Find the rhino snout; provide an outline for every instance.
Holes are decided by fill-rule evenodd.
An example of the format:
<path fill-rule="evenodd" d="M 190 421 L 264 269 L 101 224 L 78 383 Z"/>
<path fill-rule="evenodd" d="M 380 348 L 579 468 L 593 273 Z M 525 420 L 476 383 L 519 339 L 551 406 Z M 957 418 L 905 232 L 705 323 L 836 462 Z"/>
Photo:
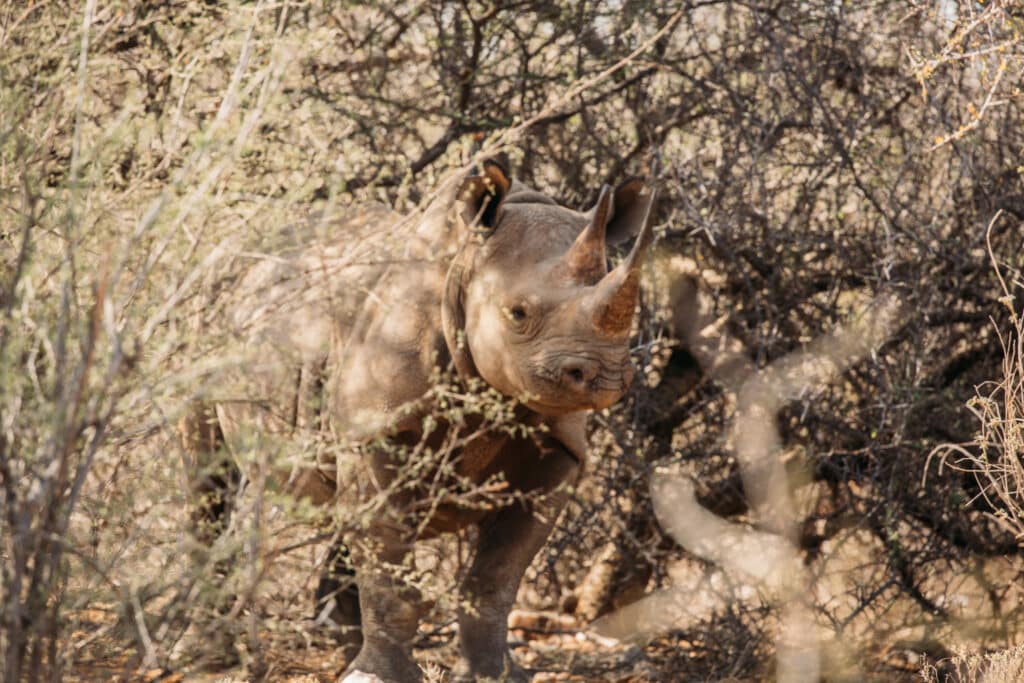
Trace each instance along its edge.
<path fill-rule="evenodd" d="M 585 404 L 592 408 L 602 409 L 616 402 L 630 387 L 635 373 L 633 366 L 628 360 L 621 364 L 613 363 L 590 357 L 574 356 L 559 358 L 548 371 L 548 377 L 553 380 L 563 393 L 563 398 Z"/>

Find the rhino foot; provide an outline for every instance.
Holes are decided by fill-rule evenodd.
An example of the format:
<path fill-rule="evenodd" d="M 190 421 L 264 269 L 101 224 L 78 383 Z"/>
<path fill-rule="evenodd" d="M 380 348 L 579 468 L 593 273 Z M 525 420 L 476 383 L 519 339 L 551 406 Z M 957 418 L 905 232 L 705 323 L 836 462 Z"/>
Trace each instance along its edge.
<path fill-rule="evenodd" d="M 467 659 L 462 658 L 453 670 L 450 679 L 451 683 L 529 683 L 533 677 L 514 662 L 510 655 L 506 653 L 500 667 L 494 667 L 494 671 L 489 674 L 474 669 Z"/>
<path fill-rule="evenodd" d="M 373 674 L 369 674 L 358 670 L 354 670 L 344 676 L 339 683 L 386 683 L 383 679 Z"/>
<path fill-rule="evenodd" d="M 397 648 L 376 648 L 365 645 L 359 654 L 340 677 L 339 683 L 421 683 L 423 674 L 410 655 Z"/>

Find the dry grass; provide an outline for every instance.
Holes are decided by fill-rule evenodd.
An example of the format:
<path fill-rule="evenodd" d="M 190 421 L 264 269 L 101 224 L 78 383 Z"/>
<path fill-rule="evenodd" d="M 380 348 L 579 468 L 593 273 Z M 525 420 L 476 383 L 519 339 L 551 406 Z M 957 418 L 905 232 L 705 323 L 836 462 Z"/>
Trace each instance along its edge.
<path fill-rule="evenodd" d="M 935 450 L 944 465 L 973 476 L 979 487 L 978 497 L 984 500 L 992 518 L 1024 545 L 1024 318 L 1018 309 L 1019 301 L 1014 292 L 1018 292 L 1022 282 L 1007 283 L 990 245 L 989 253 L 1002 293 L 999 301 L 1005 308 L 1007 321 L 1002 324 L 994 322 L 1003 354 L 1001 378 L 980 384 L 977 395 L 968 402 L 967 407 L 978 421 L 978 432 L 973 442 L 966 445 L 944 445 Z"/>
<path fill-rule="evenodd" d="M 927 683 L 1007 683 L 1024 679 L 1024 645 L 990 653 L 964 653 L 935 666 L 929 665 L 923 668 L 922 676 Z"/>

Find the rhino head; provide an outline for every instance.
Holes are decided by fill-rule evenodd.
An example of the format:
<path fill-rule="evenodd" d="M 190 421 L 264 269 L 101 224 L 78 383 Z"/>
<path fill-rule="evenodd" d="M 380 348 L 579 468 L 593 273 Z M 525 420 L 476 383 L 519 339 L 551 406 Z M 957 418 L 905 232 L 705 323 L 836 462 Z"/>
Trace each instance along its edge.
<path fill-rule="evenodd" d="M 510 180 L 500 165 L 489 161 L 483 164 L 482 174 L 468 178 L 460 191 L 456 220 L 463 229 L 463 245 L 448 271 L 442 306 L 443 331 L 458 372 L 465 377 L 478 376 L 505 395 L 524 399 L 530 409 L 549 417 L 585 410 L 609 407 L 628 390 L 634 374 L 629 354 L 629 335 L 638 298 L 641 263 L 653 236 L 649 218 L 654 195 L 640 180 L 628 180 L 613 191 L 605 185 L 595 206 L 585 214 L 560 206 L 542 194 Z M 609 273 L 605 248 L 640 234 L 627 258 Z"/>

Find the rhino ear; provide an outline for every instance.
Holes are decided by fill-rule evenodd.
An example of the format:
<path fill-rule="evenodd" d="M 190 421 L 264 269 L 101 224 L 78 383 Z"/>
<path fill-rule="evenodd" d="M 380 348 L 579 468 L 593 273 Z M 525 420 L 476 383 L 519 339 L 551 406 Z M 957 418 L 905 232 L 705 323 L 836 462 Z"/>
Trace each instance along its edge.
<path fill-rule="evenodd" d="M 511 182 L 503 166 L 496 161 L 490 159 L 483 161 L 481 173 L 466 178 L 457 196 L 462 203 L 461 216 L 465 226 L 479 226 L 489 230 L 495 228 L 500 218 L 501 204 L 509 192 Z"/>
<path fill-rule="evenodd" d="M 641 178 L 630 178 L 621 183 L 614 191 L 613 206 L 613 216 L 608 224 L 606 234 L 606 244 L 611 245 L 616 245 L 627 241 L 639 233 L 648 214 L 648 206 L 653 199 L 654 194 Z"/>

